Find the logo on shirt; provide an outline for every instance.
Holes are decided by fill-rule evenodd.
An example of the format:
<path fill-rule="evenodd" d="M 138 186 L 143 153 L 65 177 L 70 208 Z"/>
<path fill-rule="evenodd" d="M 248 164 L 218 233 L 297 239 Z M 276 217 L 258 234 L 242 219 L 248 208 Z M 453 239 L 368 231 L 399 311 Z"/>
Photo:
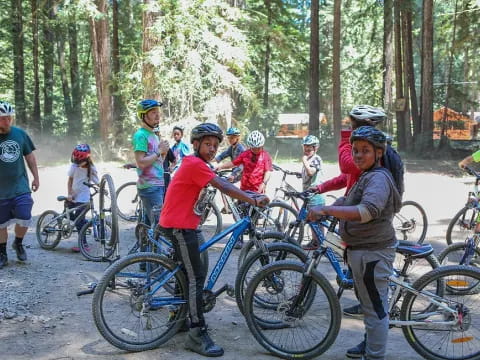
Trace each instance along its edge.
<path fill-rule="evenodd" d="M 7 140 L 0 144 L 0 160 L 4 162 L 10 163 L 15 162 L 19 158 L 21 153 L 20 149 L 20 145 L 16 142 L 12 140 Z"/>

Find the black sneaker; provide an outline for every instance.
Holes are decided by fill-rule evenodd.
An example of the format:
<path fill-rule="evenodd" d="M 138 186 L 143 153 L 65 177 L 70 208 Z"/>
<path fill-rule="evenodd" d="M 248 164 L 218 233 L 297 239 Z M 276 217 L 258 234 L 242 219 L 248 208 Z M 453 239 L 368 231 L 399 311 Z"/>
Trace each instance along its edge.
<path fill-rule="evenodd" d="M 12 245 L 12 247 L 15 251 L 17 256 L 17 259 L 20 261 L 25 261 L 27 260 L 27 256 L 24 248 L 22 244 L 17 244 L 15 241 Z"/>
<path fill-rule="evenodd" d="M 224 355 L 224 350 L 213 342 L 209 335 L 206 327 L 197 327 L 189 330 L 185 343 L 185 347 L 186 349 L 197 353 L 204 356 L 211 357 L 218 357 Z"/>
<path fill-rule="evenodd" d="M 0 253 L 0 269 L 7 265 L 8 261 L 8 258 L 6 253 Z"/>
<path fill-rule="evenodd" d="M 366 345 L 366 341 L 365 340 L 363 341 L 354 347 L 350 349 L 348 349 L 346 353 L 346 357 L 352 359 L 363 359 L 365 354 Z"/>
<path fill-rule="evenodd" d="M 343 309 L 343 314 L 352 317 L 359 318 L 363 318 L 364 315 L 360 304 L 359 304 Z"/>

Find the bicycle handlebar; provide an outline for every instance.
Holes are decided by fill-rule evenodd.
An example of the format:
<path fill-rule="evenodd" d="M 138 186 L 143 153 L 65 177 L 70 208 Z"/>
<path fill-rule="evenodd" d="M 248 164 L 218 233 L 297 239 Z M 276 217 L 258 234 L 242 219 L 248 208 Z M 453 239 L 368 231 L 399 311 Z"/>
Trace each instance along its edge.
<path fill-rule="evenodd" d="M 297 178 L 301 178 L 302 176 L 303 175 L 299 172 L 295 172 L 283 169 L 279 166 L 275 164 L 272 164 L 273 169 L 276 171 L 280 171 L 286 174 L 287 175 L 293 175 L 297 177 Z"/>
<path fill-rule="evenodd" d="M 480 180 L 480 173 L 477 172 L 471 168 L 467 166 L 466 166 L 462 169 L 465 171 L 469 174 L 476 177 L 477 180 Z"/>

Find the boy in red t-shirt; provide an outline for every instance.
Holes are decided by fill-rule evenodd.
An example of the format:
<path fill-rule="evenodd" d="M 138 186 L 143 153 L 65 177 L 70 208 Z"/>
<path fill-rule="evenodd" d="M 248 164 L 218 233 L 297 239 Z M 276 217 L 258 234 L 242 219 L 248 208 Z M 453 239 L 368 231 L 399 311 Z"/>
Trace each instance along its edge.
<path fill-rule="evenodd" d="M 184 157 L 181 164 L 168 188 L 159 222 L 165 235 L 171 242 L 175 250 L 176 260 L 183 262 L 188 284 L 188 291 L 190 322 L 190 329 L 185 344 L 185 348 L 205 356 L 213 357 L 222 356 L 224 352 L 222 348 L 214 344 L 207 331 L 203 311 L 203 289 L 208 269 L 203 266 L 200 256 L 199 247 L 202 237 L 201 231 L 196 229 L 200 222 L 200 216 L 202 205 L 202 190 L 209 184 L 217 188 L 229 196 L 256 206 L 266 206 L 270 200 L 264 195 L 253 195 L 246 193 L 224 179 L 217 176 L 207 164 L 215 158 L 219 144 L 223 139 L 223 132 L 216 124 L 204 123 L 195 127 L 191 133 L 191 140 L 194 150 L 194 155 Z"/>

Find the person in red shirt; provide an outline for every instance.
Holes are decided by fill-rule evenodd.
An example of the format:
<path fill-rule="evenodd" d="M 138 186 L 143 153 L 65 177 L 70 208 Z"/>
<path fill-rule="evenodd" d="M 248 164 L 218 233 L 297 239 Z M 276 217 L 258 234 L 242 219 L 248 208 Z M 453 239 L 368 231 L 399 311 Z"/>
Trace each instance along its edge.
<path fill-rule="evenodd" d="M 175 250 L 175 260 L 183 262 L 188 284 L 188 291 L 190 323 L 190 329 L 185 344 L 185 348 L 205 356 L 213 357 L 222 356 L 224 352 L 222 348 L 214 344 L 207 331 L 203 310 L 203 291 L 207 270 L 202 263 L 199 250 L 203 237 L 201 231 L 197 229 L 205 203 L 202 199 L 205 187 L 209 184 L 232 197 L 256 206 L 266 206 L 270 200 L 264 195 L 247 193 L 239 189 L 225 179 L 218 177 L 209 166 L 208 162 L 214 160 L 219 144 L 223 139 L 223 132 L 216 124 L 204 123 L 195 127 L 191 133 L 191 140 L 194 150 L 194 155 L 185 156 L 167 191 L 159 223 L 165 236 L 170 240 Z"/>

